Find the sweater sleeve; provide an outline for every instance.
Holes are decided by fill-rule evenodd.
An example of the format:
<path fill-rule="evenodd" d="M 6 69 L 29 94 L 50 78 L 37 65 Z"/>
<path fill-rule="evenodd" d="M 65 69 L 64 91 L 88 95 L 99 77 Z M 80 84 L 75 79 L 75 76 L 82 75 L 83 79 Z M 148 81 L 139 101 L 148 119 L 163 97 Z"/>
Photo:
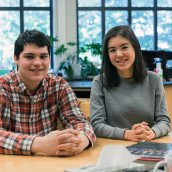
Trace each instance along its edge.
<path fill-rule="evenodd" d="M 94 80 L 92 86 L 90 98 L 90 104 L 91 114 L 90 119 L 96 136 L 100 137 L 116 139 L 124 139 L 124 133 L 126 129 L 125 128 L 113 127 L 111 125 L 107 124 L 107 118 L 105 100 L 102 85 L 101 81 L 100 80 L 100 76 L 97 76 Z"/>
<path fill-rule="evenodd" d="M 162 82 L 161 83 L 160 78 L 158 78 L 157 86 L 155 92 L 155 115 L 154 113 L 155 119 L 155 124 L 152 128 L 152 131 L 153 129 L 156 135 L 156 138 L 161 137 L 168 134 L 169 131 L 171 130 L 170 123 L 171 122 L 170 119 L 167 109 L 166 99 L 165 92 Z"/>

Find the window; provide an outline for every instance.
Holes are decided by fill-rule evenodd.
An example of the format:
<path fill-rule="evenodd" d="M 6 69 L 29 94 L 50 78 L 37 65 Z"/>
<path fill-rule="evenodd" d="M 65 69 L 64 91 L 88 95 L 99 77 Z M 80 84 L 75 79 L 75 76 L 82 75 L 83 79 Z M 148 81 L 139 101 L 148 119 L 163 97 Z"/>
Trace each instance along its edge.
<path fill-rule="evenodd" d="M 1 27 L 0 32 L 0 58 L 1 62 L 0 65 L 0 69 L 6 69 L 11 70 L 12 68 L 13 63 L 14 43 L 20 33 L 27 29 L 37 29 L 43 32 L 48 35 L 52 35 L 53 32 L 52 27 L 53 29 L 52 16 L 53 12 L 52 9 L 53 5 L 51 0 L 12 0 L 14 1 L 8 0 L 2 0 L 4 1 L 0 1 L 0 19 L 1 17 L 0 24 Z"/>
<path fill-rule="evenodd" d="M 90 0 L 84 1 L 86 0 L 78 0 L 77 3 L 78 31 L 78 42 L 80 47 L 86 43 L 96 42 L 97 43 L 102 43 L 103 38 L 105 34 L 111 27 L 122 24 L 127 25 L 127 24 L 131 25 L 139 40 L 143 50 L 165 50 L 169 51 L 172 50 L 172 29 L 171 25 L 172 21 L 172 0 L 93 0 L 95 1 Z"/>

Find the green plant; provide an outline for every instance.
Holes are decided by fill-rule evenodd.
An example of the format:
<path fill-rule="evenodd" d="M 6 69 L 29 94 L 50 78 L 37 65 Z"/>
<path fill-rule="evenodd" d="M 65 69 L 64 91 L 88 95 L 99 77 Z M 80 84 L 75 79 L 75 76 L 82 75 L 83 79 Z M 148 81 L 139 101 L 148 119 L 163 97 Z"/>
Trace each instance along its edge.
<path fill-rule="evenodd" d="M 98 70 L 94 64 L 88 60 L 88 57 L 84 57 L 84 59 L 80 58 L 79 57 L 79 62 L 81 65 L 81 75 L 82 79 L 86 79 L 89 75 L 94 75 L 94 76 L 98 74 Z"/>
<path fill-rule="evenodd" d="M 67 77 L 68 78 L 73 78 L 73 74 L 74 74 L 71 64 L 69 61 L 62 61 L 60 64 L 60 65 L 58 69 L 59 70 L 64 70 Z"/>
<path fill-rule="evenodd" d="M 57 37 L 50 37 L 50 41 L 52 45 L 55 42 L 57 42 L 57 47 L 55 47 L 55 51 L 54 54 L 58 57 L 64 58 L 63 59 L 60 64 L 58 70 L 64 71 L 65 75 L 66 73 L 67 78 L 72 78 L 74 73 L 72 68 L 72 64 L 75 63 L 77 63 L 77 58 L 76 43 L 74 42 L 68 42 L 65 44 L 59 44 L 59 41 Z"/>
<path fill-rule="evenodd" d="M 85 79 L 90 75 L 94 75 L 94 76 L 98 74 L 99 74 L 99 70 L 89 59 L 87 54 L 89 53 L 93 58 L 95 56 L 100 58 L 101 60 L 102 58 L 102 45 L 99 43 L 95 43 L 93 42 L 89 44 L 85 44 L 84 46 L 80 47 L 79 52 L 80 55 L 85 54 L 84 57 L 80 58 L 79 57 L 79 61 L 82 67 L 81 68 L 81 75 L 83 79 Z"/>
<path fill-rule="evenodd" d="M 79 53 L 83 53 L 90 52 L 92 56 L 99 56 L 101 60 L 102 58 L 102 44 L 98 43 L 95 43 L 93 42 L 89 44 L 86 44 L 82 47 L 80 47 Z"/>
<path fill-rule="evenodd" d="M 60 63 L 59 70 L 64 70 L 67 77 L 69 78 L 73 78 L 74 73 L 72 68 L 72 64 L 75 63 L 77 63 L 77 54 L 76 50 L 74 50 L 75 45 L 76 47 L 76 43 L 72 42 L 67 42 L 65 46 L 65 44 L 61 44 L 60 46 L 56 48 L 55 53 L 58 56 L 62 56 L 63 54 L 64 58 L 63 61 Z M 72 50 L 70 49 L 73 48 Z"/>
<path fill-rule="evenodd" d="M 72 62 L 73 63 L 77 61 L 77 53 L 75 49 L 76 45 L 76 43 L 74 42 L 67 42 L 66 45 L 64 44 L 59 45 L 56 49 L 54 53 L 58 56 L 60 56 L 65 55 L 66 59 L 67 60 Z M 73 48 L 72 50 L 70 49 Z"/>
<path fill-rule="evenodd" d="M 55 50 L 54 54 L 58 56 L 56 57 L 63 57 L 63 59 L 59 66 L 58 70 L 64 70 L 65 74 L 66 74 L 67 78 L 73 78 L 74 72 L 72 66 L 72 64 L 77 63 L 81 65 L 81 75 L 82 79 L 86 79 L 88 75 L 96 75 L 99 73 L 97 67 L 89 60 L 88 55 L 89 54 L 94 57 L 95 56 L 101 58 L 102 47 L 101 44 L 97 43 L 95 43 L 85 44 L 84 46 L 80 47 L 78 51 L 76 51 L 76 45 L 78 45 L 74 42 L 68 42 L 65 44 L 59 44 L 55 49 Z M 59 42 L 59 41 L 56 36 L 55 38 L 50 38 L 51 43 L 57 42 L 58 44 Z M 82 54 L 83 56 L 82 58 L 77 56 Z"/>

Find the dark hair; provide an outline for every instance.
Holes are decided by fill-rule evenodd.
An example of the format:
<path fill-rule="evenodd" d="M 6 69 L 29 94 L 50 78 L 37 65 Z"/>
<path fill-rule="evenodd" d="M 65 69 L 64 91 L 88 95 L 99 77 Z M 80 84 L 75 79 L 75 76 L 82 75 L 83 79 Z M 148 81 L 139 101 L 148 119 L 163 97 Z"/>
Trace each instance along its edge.
<path fill-rule="evenodd" d="M 15 42 L 14 50 L 14 54 L 17 58 L 18 60 L 20 54 L 23 50 L 25 45 L 32 43 L 36 44 L 37 46 L 42 47 L 47 46 L 48 52 L 50 56 L 50 45 L 51 47 L 49 37 L 47 36 L 43 33 L 39 31 L 34 29 L 35 30 L 27 30 L 19 35 L 19 36 Z"/>
<path fill-rule="evenodd" d="M 105 36 L 103 44 L 102 53 L 102 57 L 103 57 L 102 61 L 101 72 L 101 78 L 103 83 L 105 82 L 106 87 L 108 88 L 112 88 L 118 86 L 119 86 L 120 80 L 120 78 L 116 69 L 112 64 L 109 57 L 108 52 L 108 45 L 109 39 L 111 39 L 113 37 L 120 36 L 126 39 L 131 43 L 133 47 L 135 52 L 134 71 L 133 76 L 136 82 L 141 83 L 142 83 L 145 78 L 147 74 L 146 68 L 143 59 L 141 49 L 139 42 L 135 34 L 130 26 L 126 26 L 122 25 L 121 26 L 117 26 L 110 29 Z M 103 76 L 105 76 L 105 80 L 104 81 Z"/>

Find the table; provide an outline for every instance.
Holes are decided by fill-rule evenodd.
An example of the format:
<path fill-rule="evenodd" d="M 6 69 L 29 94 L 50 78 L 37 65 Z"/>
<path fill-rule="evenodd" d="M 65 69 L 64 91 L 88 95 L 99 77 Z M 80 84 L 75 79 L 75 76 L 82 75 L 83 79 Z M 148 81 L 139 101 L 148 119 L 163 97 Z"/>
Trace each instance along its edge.
<path fill-rule="evenodd" d="M 117 145 L 118 144 L 126 146 L 136 143 L 134 142 L 108 139 L 98 138 L 93 148 L 84 151 L 80 154 L 72 157 L 49 157 L 37 155 L 37 156 L 8 155 L 4 155 L 0 154 L 0 172 L 62 172 L 67 168 L 73 168 L 90 164 L 95 164 L 104 145 L 111 144 Z M 172 138 L 168 137 L 170 136 L 165 136 L 165 137 L 158 139 L 157 139 L 153 141 L 166 143 L 168 142 L 172 142 Z"/>

